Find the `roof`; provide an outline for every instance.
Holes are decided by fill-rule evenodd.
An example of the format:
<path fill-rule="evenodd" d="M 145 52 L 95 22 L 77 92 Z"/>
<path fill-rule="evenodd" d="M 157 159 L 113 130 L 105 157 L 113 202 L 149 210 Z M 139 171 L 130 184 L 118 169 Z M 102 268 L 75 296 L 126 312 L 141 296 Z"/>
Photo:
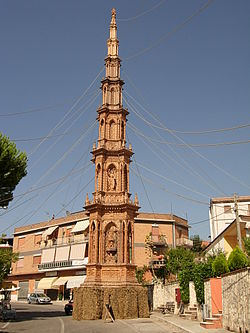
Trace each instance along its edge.
<path fill-rule="evenodd" d="M 231 223 L 215 238 L 203 251 L 206 252 L 210 251 L 225 235 L 230 236 L 236 235 L 237 234 L 236 227 L 236 219 Z M 240 216 L 240 225 L 241 233 L 246 227 L 245 217 L 246 218 L 250 221 L 250 216 Z"/>
<path fill-rule="evenodd" d="M 176 224 L 185 226 L 186 227 L 188 226 L 188 222 L 187 220 L 172 214 L 156 213 L 148 213 L 140 212 L 135 219 L 136 221 L 141 220 L 145 220 L 156 221 L 160 222 L 161 221 L 165 222 L 167 221 L 171 222 L 175 222 Z"/>
<path fill-rule="evenodd" d="M 235 199 L 234 200 L 234 196 L 230 196 L 232 197 L 223 197 L 211 198 L 210 201 L 211 204 L 216 203 L 233 203 Z M 250 203 L 250 196 L 237 196 L 237 202 L 247 202 L 249 201 Z"/>
<path fill-rule="evenodd" d="M 35 224 L 27 225 L 19 227 L 14 229 L 14 235 L 30 232 L 34 231 L 43 230 L 49 227 L 58 226 L 72 222 L 76 222 L 80 220 L 89 218 L 86 211 L 81 211 L 79 212 L 73 213 L 67 216 L 53 219 Z M 183 226 L 188 227 L 188 223 L 187 220 L 172 214 L 154 213 L 146 213 L 142 212 L 137 215 L 136 220 L 145 220 L 156 221 L 160 222 L 160 221 L 164 222 L 168 221 L 173 223 L 174 222 L 179 225 Z"/>
<path fill-rule="evenodd" d="M 85 211 L 80 212 L 74 213 L 73 213 L 67 216 L 59 218 L 52 219 L 49 221 L 42 222 L 34 224 L 23 226 L 14 229 L 14 235 L 16 234 L 28 232 L 36 230 L 39 230 L 46 229 L 46 228 L 58 225 L 58 226 L 61 225 L 72 222 L 76 222 L 80 220 L 80 219 L 84 219 L 88 218 L 88 217 Z"/>

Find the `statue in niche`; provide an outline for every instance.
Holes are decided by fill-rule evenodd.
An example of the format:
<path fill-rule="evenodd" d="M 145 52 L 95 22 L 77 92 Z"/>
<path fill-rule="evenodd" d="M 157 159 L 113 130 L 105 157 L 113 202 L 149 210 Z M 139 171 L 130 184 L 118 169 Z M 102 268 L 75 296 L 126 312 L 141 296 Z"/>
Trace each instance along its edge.
<path fill-rule="evenodd" d="M 113 225 L 106 231 L 105 236 L 105 262 L 108 263 L 116 263 L 117 261 L 117 231 L 115 226 Z"/>
<path fill-rule="evenodd" d="M 117 184 L 115 174 L 115 167 L 113 167 L 108 170 L 108 190 L 111 191 L 115 191 L 116 189 Z"/>

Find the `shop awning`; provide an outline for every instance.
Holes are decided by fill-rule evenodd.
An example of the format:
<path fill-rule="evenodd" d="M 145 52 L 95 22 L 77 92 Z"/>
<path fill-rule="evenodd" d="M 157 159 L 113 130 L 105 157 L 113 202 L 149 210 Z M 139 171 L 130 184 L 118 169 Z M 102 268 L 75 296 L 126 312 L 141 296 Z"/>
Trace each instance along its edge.
<path fill-rule="evenodd" d="M 78 221 L 72 230 L 71 233 L 82 232 L 80 231 L 85 231 L 89 225 L 89 220 L 84 220 L 82 221 Z"/>
<path fill-rule="evenodd" d="M 42 278 L 39 282 L 37 288 L 37 290 L 52 289 L 58 289 L 58 288 L 53 286 L 53 283 L 59 278 L 55 277 L 45 277 L 47 278 Z"/>
<path fill-rule="evenodd" d="M 56 249 L 55 261 L 65 261 L 69 259 L 69 254 L 70 246 L 65 246 L 59 247 L 59 245 Z"/>
<path fill-rule="evenodd" d="M 42 239 L 45 240 L 47 236 L 49 236 L 59 227 L 57 226 L 52 226 L 54 227 L 50 227 L 44 231 L 42 235 Z"/>
<path fill-rule="evenodd" d="M 85 281 L 86 277 L 86 275 L 82 275 L 84 276 L 75 276 L 68 280 L 66 287 L 68 289 L 70 289 L 76 287 L 80 287 L 81 284 Z"/>
<path fill-rule="evenodd" d="M 72 276 L 66 276 L 64 277 L 59 277 L 53 284 L 53 286 L 58 286 L 58 287 L 65 284 L 66 282 L 72 278 L 74 277 Z"/>

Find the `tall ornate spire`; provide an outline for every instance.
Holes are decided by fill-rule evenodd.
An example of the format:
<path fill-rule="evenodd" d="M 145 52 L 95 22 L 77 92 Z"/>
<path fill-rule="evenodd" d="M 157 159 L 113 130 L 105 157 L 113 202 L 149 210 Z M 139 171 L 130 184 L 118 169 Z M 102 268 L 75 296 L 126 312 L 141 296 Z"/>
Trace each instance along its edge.
<path fill-rule="evenodd" d="M 129 169 L 133 153 L 131 147 L 126 146 L 126 126 L 128 111 L 122 106 L 122 87 L 124 83 L 120 78 L 120 59 L 118 55 L 118 45 L 116 19 L 116 12 L 113 8 L 110 26 L 110 35 L 107 41 L 108 53 L 105 59 L 106 77 L 101 81 L 102 85 L 103 98 L 102 105 L 97 109 L 99 126 L 99 131 L 97 145 L 93 145 L 92 161 L 95 165 L 95 189 L 93 193 L 93 201 L 86 197 L 85 208 L 89 216 L 89 240 L 88 255 L 87 276 L 82 290 L 74 296 L 76 308 L 80 307 L 82 311 L 75 313 L 75 319 L 101 319 L 104 304 L 108 302 L 117 318 L 135 318 L 142 315 L 145 307 L 145 316 L 149 317 L 147 306 L 147 292 L 139 286 L 135 276 L 134 253 L 134 219 L 138 213 L 139 206 L 138 197 L 133 202 L 129 189 Z M 121 297 L 133 304 L 133 307 L 121 307 L 119 302 Z"/>

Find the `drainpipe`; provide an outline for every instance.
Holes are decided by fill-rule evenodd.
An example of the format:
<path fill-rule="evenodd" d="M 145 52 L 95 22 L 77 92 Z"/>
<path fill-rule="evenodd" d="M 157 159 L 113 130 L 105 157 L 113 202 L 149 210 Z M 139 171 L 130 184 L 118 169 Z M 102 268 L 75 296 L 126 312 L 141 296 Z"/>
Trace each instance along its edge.
<path fill-rule="evenodd" d="M 176 248 L 176 241 L 175 226 L 175 222 L 173 222 L 172 227 L 172 231 L 173 239 L 172 240 L 173 248 Z"/>

